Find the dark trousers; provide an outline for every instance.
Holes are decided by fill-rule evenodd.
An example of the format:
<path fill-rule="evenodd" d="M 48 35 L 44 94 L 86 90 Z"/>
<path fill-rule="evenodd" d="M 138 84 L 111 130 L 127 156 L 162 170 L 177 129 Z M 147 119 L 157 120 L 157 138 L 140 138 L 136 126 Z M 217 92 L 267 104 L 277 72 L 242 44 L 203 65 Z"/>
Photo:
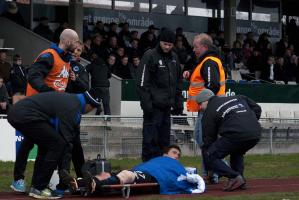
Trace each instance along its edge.
<path fill-rule="evenodd" d="M 220 137 L 222 138 L 217 139 L 214 143 L 207 148 L 203 148 L 203 157 L 208 169 L 208 170 L 212 170 L 218 174 L 225 177 L 230 178 L 234 178 L 239 175 L 243 176 L 244 168 L 244 163 L 243 159 L 246 152 L 252 148 L 258 143 L 259 139 L 248 140 L 244 141 L 232 140 L 224 137 Z M 230 166 L 227 165 L 221 160 L 228 155 L 230 155 Z"/>
<path fill-rule="evenodd" d="M 36 123 L 16 124 L 11 124 L 24 135 L 24 137 L 28 139 L 38 146 L 38 151 L 34 167 L 34 170 L 32 178 L 32 186 L 39 190 L 41 190 L 47 187 L 53 173 L 57 166 L 58 162 L 62 157 L 64 149 L 67 144 L 60 134 L 49 124 L 45 122 L 34 122 Z"/>
<path fill-rule="evenodd" d="M 30 152 L 34 146 L 34 143 L 30 141 L 27 137 L 24 137 L 24 138 L 21 143 L 19 150 L 16 156 L 16 159 L 14 167 L 14 180 L 16 181 L 20 179 L 24 179 L 24 173 L 26 168 L 27 162 L 28 157 Z"/>
<path fill-rule="evenodd" d="M 98 87 L 94 88 L 95 90 L 95 95 L 99 98 L 101 99 L 103 106 L 104 114 L 107 115 L 111 115 L 110 106 L 110 96 L 109 87 Z M 98 109 L 96 114 L 99 115 L 101 111 L 98 111 Z"/>
<path fill-rule="evenodd" d="M 143 118 L 143 129 L 142 152 L 142 160 L 145 161 L 149 160 L 152 158 L 163 155 L 163 148 L 169 146 L 170 142 L 170 108 L 164 109 L 160 109 L 154 108 L 153 113 L 149 114 L 148 113 L 144 113 Z"/>
<path fill-rule="evenodd" d="M 81 170 L 84 163 L 85 162 L 83 150 L 80 139 L 78 136 L 76 140 L 74 140 L 72 147 L 68 148 L 65 148 L 62 159 L 61 160 L 58 165 L 58 170 L 66 169 L 69 173 L 70 172 L 70 168 L 71 162 L 72 160 L 73 164 L 76 174 L 77 177 L 83 177 L 82 171 Z M 69 187 L 61 182 L 58 182 L 60 183 L 56 185 L 56 189 L 63 190 L 69 189 L 67 188 Z"/>

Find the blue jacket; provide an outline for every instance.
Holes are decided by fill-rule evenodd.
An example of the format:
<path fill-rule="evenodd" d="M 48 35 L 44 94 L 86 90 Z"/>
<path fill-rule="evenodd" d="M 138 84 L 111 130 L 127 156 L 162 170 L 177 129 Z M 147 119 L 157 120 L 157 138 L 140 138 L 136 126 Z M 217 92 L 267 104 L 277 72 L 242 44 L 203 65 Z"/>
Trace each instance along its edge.
<path fill-rule="evenodd" d="M 135 171 L 140 171 L 145 172 L 149 174 L 155 178 L 159 184 L 160 188 L 160 193 L 163 194 L 172 194 L 187 193 L 191 193 L 191 189 L 197 188 L 195 187 L 198 185 L 187 182 L 186 180 L 178 181 L 178 177 L 182 175 L 186 177 L 186 171 L 183 165 L 178 161 L 172 158 L 164 156 L 154 158 L 146 162 L 136 166 L 132 169 Z"/>

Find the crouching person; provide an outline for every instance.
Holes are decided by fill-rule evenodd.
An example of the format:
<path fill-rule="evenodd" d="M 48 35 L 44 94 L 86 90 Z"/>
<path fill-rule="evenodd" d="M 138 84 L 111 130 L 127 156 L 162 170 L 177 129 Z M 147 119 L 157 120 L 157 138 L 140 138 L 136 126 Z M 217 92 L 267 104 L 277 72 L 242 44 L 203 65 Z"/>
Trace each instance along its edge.
<path fill-rule="evenodd" d="M 26 138 L 38 145 L 38 151 L 35 163 L 32 179 L 32 186 L 29 191 L 29 196 L 41 199 L 56 199 L 61 197 L 51 191 L 48 187 L 49 182 L 53 173 L 66 150 L 71 148 L 73 141 L 80 135 L 79 128 L 81 118 L 81 114 L 88 112 L 93 108 L 98 106 L 99 102 L 93 97 L 93 93 L 87 91 L 81 94 L 73 94 L 53 92 L 40 93 L 21 100 L 14 105 L 8 114 L 8 121 L 15 129 L 21 131 L 25 138 Z"/>
<path fill-rule="evenodd" d="M 246 183 L 243 175 L 244 169 L 244 165 L 243 158 L 245 153 L 256 145 L 260 139 L 261 135 L 261 127 L 258 121 L 261 114 L 261 107 L 247 97 L 239 95 L 227 97 L 222 97 L 214 96 L 213 92 L 208 89 L 205 89 L 196 96 L 196 100 L 204 111 L 202 120 L 203 136 L 203 157 L 209 169 L 214 171 L 220 175 L 228 178 L 227 185 L 222 189 L 225 191 L 233 191 L 239 189 L 246 189 Z M 221 160 L 230 154 L 230 167 Z"/>
<path fill-rule="evenodd" d="M 175 145 L 171 145 L 165 149 L 163 156 L 157 157 L 138 165 L 134 167 L 130 170 L 124 170 L 114 176 L 108 173 L 102 173 L 96 176 L 91 176 L 89 172 L 84 172 L 84 179 L 75 179 L 70 176 L 66 170 L 60 176 L 66 184 L 69 184 L 72 189 L 75 190 L 78 188 L 86 187 L 88 195 L 98 191 L 102 191 L 102 185 L 109 185 L 141 183 L 158 183 L 160 188 L 160 193 L 163 194 L 195 193 L 201 193 L 205 191 L 205 184 L 202 178 L 198 174 L 194 174 L 188 173 L 182 164 L 178 161 L 181 155 L 181 151 L 179 147 Z"/>

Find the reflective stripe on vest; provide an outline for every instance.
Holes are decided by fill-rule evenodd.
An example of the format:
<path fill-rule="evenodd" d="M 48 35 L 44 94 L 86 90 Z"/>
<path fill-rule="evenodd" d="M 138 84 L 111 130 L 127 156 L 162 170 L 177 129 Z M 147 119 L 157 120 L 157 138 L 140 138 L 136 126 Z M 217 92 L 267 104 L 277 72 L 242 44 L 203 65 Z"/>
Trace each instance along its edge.
<path fill-rule="evenodd" d="M 216 96 L 225 95 L 225 73 L 221 62 L 219 58 L 211 56 L 209 56 L 202 60 L 202 62 L 197 65 L 194 71 L 191 76 L 190 80 L 190 84 L 188 92 L 187 106 L 187 110 L 191 112 L 197 112 L 200 110 L 200 106 L 195 100 L 195 98 L 199 92 L 205 88 L 204 85 L 205 83 L 203 79 L 200 74 L 201 69 L 204 63 L 209 59 L 217 63 L 220 78 L 219 85 L 220 83 L 220 88 Z"/>
<path fill-rule="evenodd" d="M 50 53 L 53 57 L 54 61 L 53 66 L 49 73 L 48 74 L 44 79 L 45 84 L 49 87 L 53 88 L 56 91 L 60 92 L 64 92 L 67 86 L 68 81 L 69 77 L 70 68 L 70 64 L 62 60 L 62 59 L 58 53 L 53 49 L 46 49 L 46 50 L 42 52 L 39 56 L 46 53 Z M 27 83 L 26 96 L 31 96 L 38 93 L 38 91 L 33 88 L 32 87 L 29 83 Z"/>

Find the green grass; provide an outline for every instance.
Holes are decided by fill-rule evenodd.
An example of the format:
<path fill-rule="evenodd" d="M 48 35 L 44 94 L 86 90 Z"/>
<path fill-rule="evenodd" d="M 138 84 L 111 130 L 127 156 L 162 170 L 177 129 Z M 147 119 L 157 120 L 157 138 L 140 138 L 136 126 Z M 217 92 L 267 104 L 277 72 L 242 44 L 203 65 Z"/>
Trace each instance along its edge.
<path fill-rule="evenodd" d="M 245 156 L 245 178 L 272 178 L 295 177 L 299 177 L 299 154 L 282 154 L 280 155 L 251 155 Z M 292 200 L 299 199 L 299 193 L 275 193 L 273 194 L 266 194 L 248 195 L 224 197 L 212 197 L 192 196 L 191 200 L 192 199 L 211 200 L 215 199 L 220 200 L 277 200 L 287 199 Z M 5 191 L 10 191 L 9 187 L 13 178 L 13 170 L 14 162 L 0 162 L 0 192 Z M 128 169 L 137 164 L 142 160 L 136 159 L 129 158 L 131 159 L 115 159 L 111 160 L 113 170 Z M 186 166 L 198 167 L 200 174 L 200 169 L 201 157 L 182 157 L 181 162 Z M 33 167 L 33 162 L 29 162 L 27 168 L 25 176 L 26 176 L 26 182 L 30 184 Z M 158 197 L 150 198 L 144 198 L 148 200 L 157 198 Z M 190 198 L 175 198 L 178 199 L 190 199 Z"/>

